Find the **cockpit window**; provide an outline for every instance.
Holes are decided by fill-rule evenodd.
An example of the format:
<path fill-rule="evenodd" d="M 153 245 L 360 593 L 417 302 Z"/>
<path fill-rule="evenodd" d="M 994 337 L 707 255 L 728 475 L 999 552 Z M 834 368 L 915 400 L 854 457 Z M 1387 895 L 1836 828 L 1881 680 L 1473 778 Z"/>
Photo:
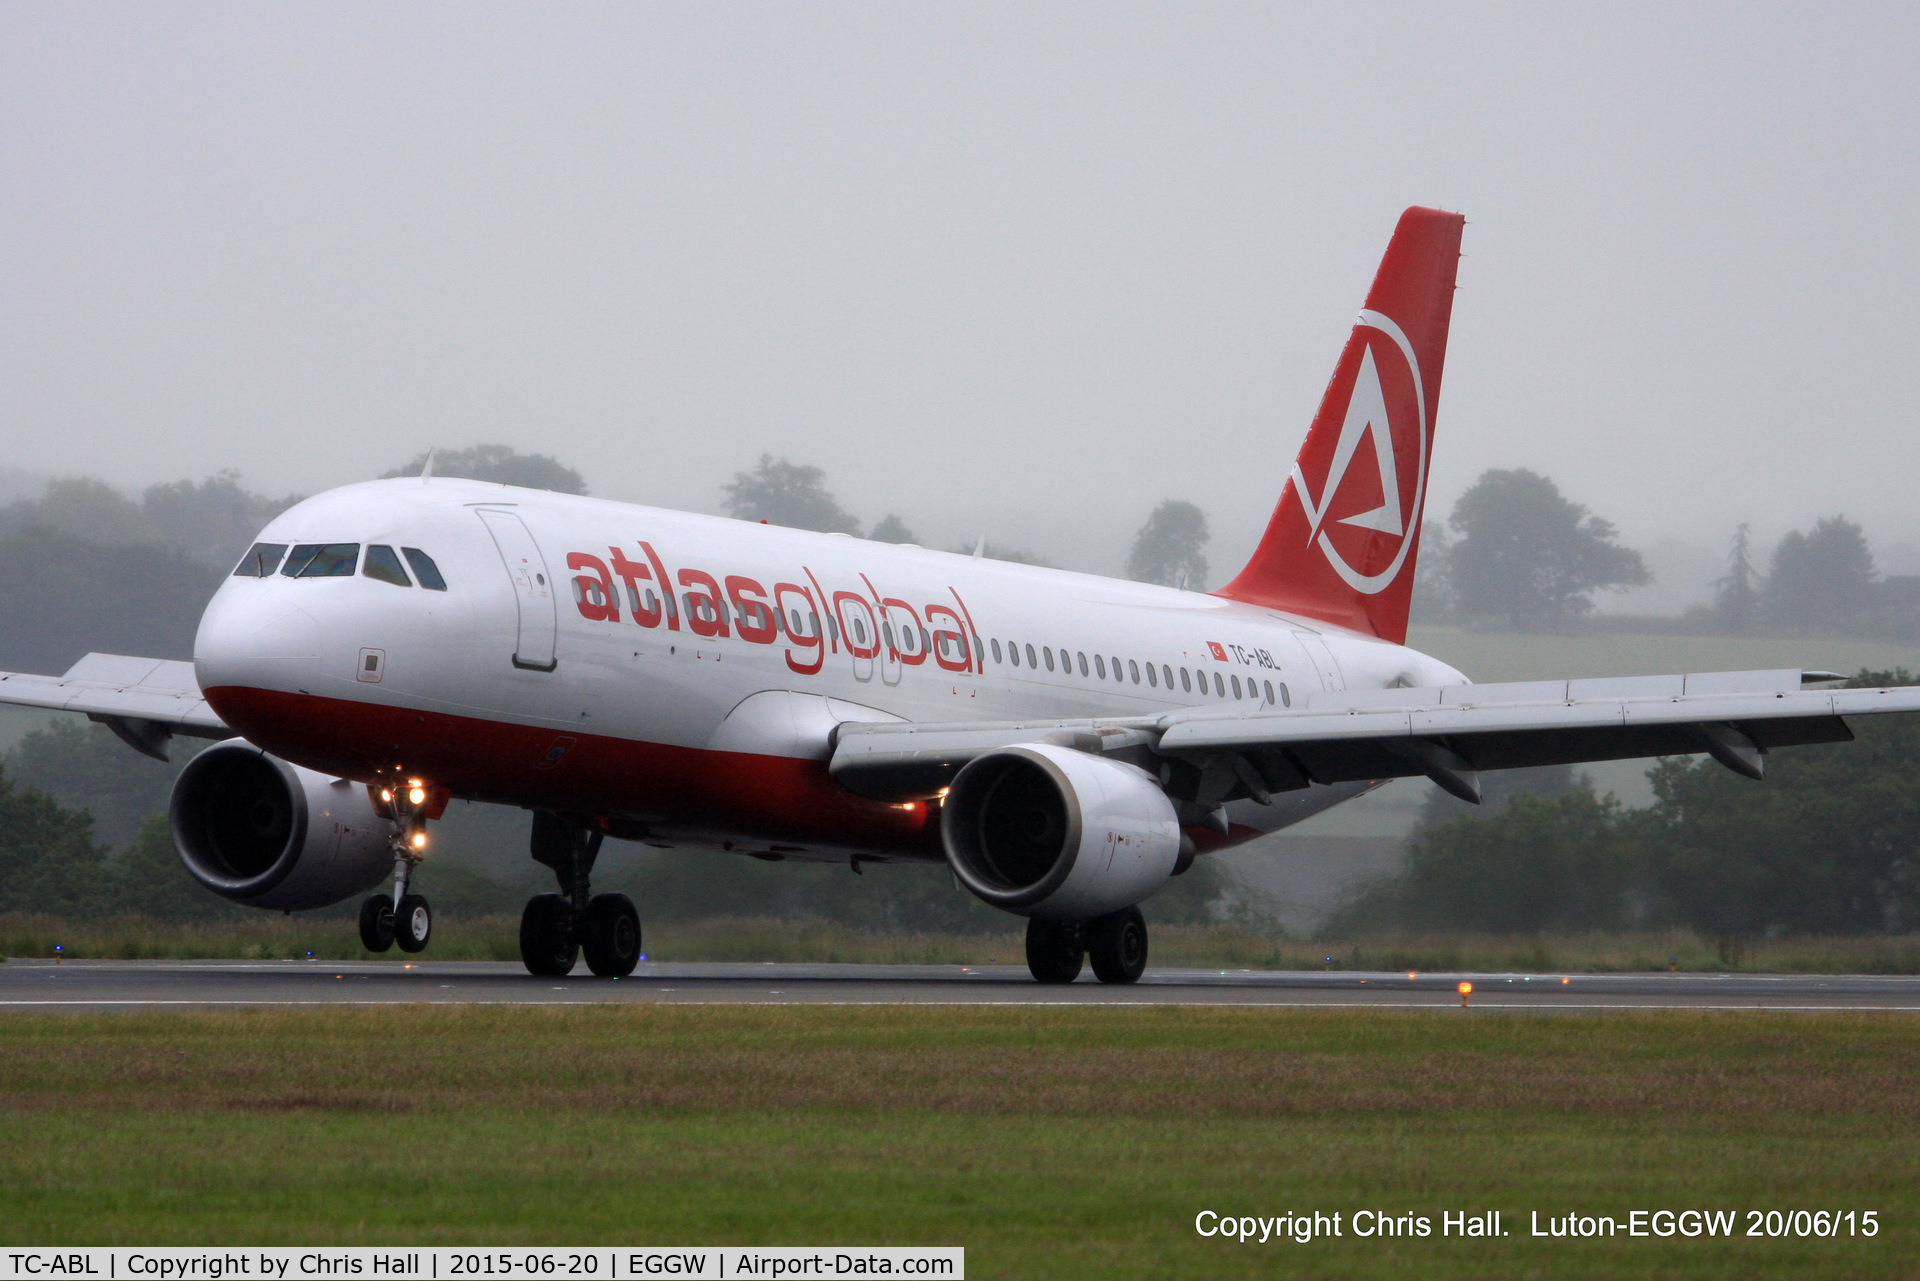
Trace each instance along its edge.
<path fill-rule="evenodd" d="M 359 544 L 308 544 L 294 546 L 281 572 L 284 576 L 304 578 L 314 577 L 352 576 L 358 559 Z"/>
<path fill-rule="evenodd" d="M 447 585 L 433 559 L 421 549 L 403 546 L 402 550 L 420 585 L 426 589 L 436 591 L 447 591 Z"/>
<path fill-rule="evenodd" d="M 364 576 L 402 587 L 411 587 L 412 583 L 393 548 L 386 545 L 370 545 L 361 570 Z"/>
<path fill-rule="evenodd" d="M 272 575 L 278 567 L 281 558 L 287 550 L 287 544 L 255 543 L 235 570 L 234 576 L 266 577 Z"/>

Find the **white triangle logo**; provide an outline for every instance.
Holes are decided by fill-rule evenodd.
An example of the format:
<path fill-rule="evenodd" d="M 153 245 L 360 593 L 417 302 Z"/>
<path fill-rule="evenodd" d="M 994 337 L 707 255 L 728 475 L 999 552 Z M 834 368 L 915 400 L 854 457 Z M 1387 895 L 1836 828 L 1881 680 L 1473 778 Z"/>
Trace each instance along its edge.
<path fill-rule="evenodd" d="M 1317 535 L 1362 439 L 1370 432 L 1384 501 L 1378 508 L 1341 519 L 1338 523 L 1383 532 L 1399 538 L 1405 532 L 1390 421 L 1371 345 L 1365 347 L 1332 463 L 1318 505 L 1304 487 L 1304 477 L 1298 477 L 1301 502 L 1307 507 L 1310 520 L 1308 543 Z"/>

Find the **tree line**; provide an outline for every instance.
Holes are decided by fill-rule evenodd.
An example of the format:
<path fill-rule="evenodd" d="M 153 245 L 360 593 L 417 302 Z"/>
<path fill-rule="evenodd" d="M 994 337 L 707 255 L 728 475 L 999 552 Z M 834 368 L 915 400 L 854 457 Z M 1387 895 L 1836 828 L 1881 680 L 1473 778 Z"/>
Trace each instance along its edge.
<path fill-rule="evenodd" d="M 737 519 L 808 530 L 863 536 L 858 518 L 844 509 L 825 485 L 823 469 L 763 453 L 754 468 L 740 472 L 722 488 L 724 512 Z M 1135 537 L 1125 569 L 1132 580 L 1203 590 L 1210 565 L 1203 551 L 1211 536 L 1205 514 L 1193 503 L 1169 499 L 1155 507 Z M 917 545 L 919 541 L 898 513 L 888 512 L 864 536 L 874 541 Z M 1051 567 L 1051 563 L 1029 551 L 982 542 L 982 554 L 990 558 Z M 947 549 L 964 554 L 975 550 L 963 544 Z"/>
<path fill-rule="evenodd" d="M 1592 617 L 1596 594 L 1646 585 L 1653 579 L 1640 553 L 1621 545 L 1615 525 L 1564 496 L 1552 480 L 1525 469 L 1487 471 L 1460 497 L 1446 521 L 1428 521 L 1422 530 L 1413 606 L 1415 622 L 1498 625 L 1521 632 L 1567 631 Z M 1790 531 L 1774 546 L 1763 572 L 1749 526 L 1740 525 L 1729 541 L 1725 574 L 1715 581 L 1713 600 L 1661 624 L 1665 630 L 1695 634 L 1847 634 L 1906 641 L 1920 640 L 1920 576 L 1879 576 L 1863 528 L 1842 515 L 1820 519 L 1809 531 Z"/>
<path fill-rule="evenodd" d="M 1478 818 L 1449 803 L 1430 806 L 1400 874 L 1366 887 L 1322 928 L 1340 938 L 1380 930 L 1470 930 L 1506 933 L 1601 930 L 1677 925 L 1725 939 L 1796 934 L 1903 933 L 1920 927 L 1920 717 L 1872 717 L 1853 722 L 1856 743 L 1780 749 L 1769 755 L 1765 782 L 1755 784 L 1706 759 L 1664 758 L 1649 771 L 1656 802 L 1645 810 L 1630 810 L 1566 767 L 1536 772 L 1530 783 L 1547 794 L 1490 795 L 1491 814 Z M 1850 684 L 1873 686 L 1915 683 L 1906 671 L 1861 672 Z"/>

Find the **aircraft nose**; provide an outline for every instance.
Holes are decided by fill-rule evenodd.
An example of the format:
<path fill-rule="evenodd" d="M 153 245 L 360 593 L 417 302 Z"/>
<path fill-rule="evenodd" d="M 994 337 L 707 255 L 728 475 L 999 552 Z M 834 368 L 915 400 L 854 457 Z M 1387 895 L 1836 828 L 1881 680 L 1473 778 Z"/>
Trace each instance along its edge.
<path fill-rule="evenodd" d="M 230 586 L 216 594 L 203 615 L 196 637 L 194 655 L 196 673 L 202 692 L 225 687 L 291 691 L 310 685 L 319 657 L 321 628 L 307 611 L 285 602 L 250 600 Z M 258 586 L 251 580 L 241 579 L 242 586 Z"/>

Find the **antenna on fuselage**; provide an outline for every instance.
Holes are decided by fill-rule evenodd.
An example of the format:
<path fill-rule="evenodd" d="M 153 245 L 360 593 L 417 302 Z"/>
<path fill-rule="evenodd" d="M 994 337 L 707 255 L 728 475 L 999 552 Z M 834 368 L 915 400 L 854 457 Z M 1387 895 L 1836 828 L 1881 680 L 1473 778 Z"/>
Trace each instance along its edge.
<path fill-rule="evenodd" d="M 430 447 L 428 451 L 419 477 L 424 481 L 431 478 L 435 447 Z"/>

